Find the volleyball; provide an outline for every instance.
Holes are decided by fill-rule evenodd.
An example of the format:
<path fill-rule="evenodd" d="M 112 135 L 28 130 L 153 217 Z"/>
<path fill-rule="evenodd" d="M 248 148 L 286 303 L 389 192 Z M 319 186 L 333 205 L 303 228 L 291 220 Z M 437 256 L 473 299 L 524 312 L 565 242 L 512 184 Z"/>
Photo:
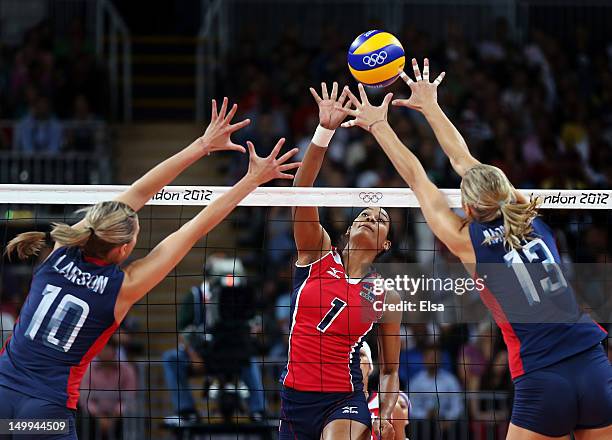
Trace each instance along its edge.
<path fill-rule="evenodd" d="M 403 70 L 405 63 L 405 55 L 403 47 L 397 38 L 390 33 L 378 30 L 370 30 L 358 36 L 351 45 L 348 52 L 348 66 L 351 73 L 356 80 L 367 86 L 374 87 L 382 87 L 392 84 L 399 76 L 400 70 Z"/>

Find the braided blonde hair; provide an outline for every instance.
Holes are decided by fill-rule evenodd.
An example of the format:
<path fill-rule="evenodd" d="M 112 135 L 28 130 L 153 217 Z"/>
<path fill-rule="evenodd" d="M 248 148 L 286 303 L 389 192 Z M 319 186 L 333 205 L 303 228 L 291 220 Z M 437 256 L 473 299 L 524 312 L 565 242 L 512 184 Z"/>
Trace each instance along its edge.
<path fill-rule="evenodd" d="M 539 199 L 533 198 L 527 203 L 520 203 L 516 198 L 516 190 L 501 169 L 493 166 L 480 164 L 468 170 L 464 176 L 461 185 L 462 202 L 471 208 L 473 219 L 480 222 L 489 222 L 503 216 L 504 231 L 504 244 L 512 249 L 522 249 L 522 242 L 530 240 L 533 231 L 532 222 L 538 215 Z M 489 237 L 485 242 L 490 241 L 496 237 Z"/>

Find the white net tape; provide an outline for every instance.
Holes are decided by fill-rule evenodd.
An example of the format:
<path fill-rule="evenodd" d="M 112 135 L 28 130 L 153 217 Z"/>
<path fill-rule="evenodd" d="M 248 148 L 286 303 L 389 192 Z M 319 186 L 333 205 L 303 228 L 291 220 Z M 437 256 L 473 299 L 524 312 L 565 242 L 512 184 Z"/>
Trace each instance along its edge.
<path fill-rule="evenodd" d="M 260 187 L 242 201 L 239 206 L 310 206 L 333 207 L 358 207 L 373 206 L 415 208 L 419 207 L 418 201 L 412 190 L 404 188 L 330 188 Z M 25 185 L 3 184 L 0 188 L 0 203 L 27 204 L 86 205 L 113 198 L 127 188 L 126 186 L 104 185 Z M 528 197 L 537 196 L 543 201 L 542 208 L 555 209 L 612 209 L 612 190 L 550 190 L 535 189 L 520 191 Z M 198 186 L 168 186 L 155 195 L 148 204 L 153 205 L 207 205 L 232 188 L 221 186 L 202 187 Z M 461 199 L 459 189 L 442 189 L 452 208 L 461 208 Z"/>

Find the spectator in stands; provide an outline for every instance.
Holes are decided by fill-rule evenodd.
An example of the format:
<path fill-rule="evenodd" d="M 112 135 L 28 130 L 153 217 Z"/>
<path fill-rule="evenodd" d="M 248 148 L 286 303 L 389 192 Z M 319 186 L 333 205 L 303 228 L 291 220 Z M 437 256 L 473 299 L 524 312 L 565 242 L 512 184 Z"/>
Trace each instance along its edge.
<path fill-rule="evenodd" d="M 118 342 L 113 336 L 92 362 L 81 383 L 80 406 L 85 413 L 94 418 L 103 439 L 122 438 L 118 431 L 122 417 L 129 416 L 136 406 L 135 395 L 137 388 L 137 378 L 135 370 L 127 361 L 118 362 L 117 357 Z"/>
<path fill-rule="evenodd" d="M 51 112 L 50 103 L 49 99 L 44 96 L 39 96 L 35 102 L 31 110 L 19 123 L 17 127 L 14 139 L 14 149 L 22 153 L 35 154 L 43 153 L 56 154 L 60 152 L 63 142 L 63 130 L 62 125 Z"/>
<path fill-rule="evenodd" d="M 97 124 L 99 121 L 91 111 L 89 101 L 83 94 L 79 94 L 75 99 L 73 105 L 73 111 L 71 125 L 66 131 L 66 149 L 74 151 L 92 152 L 96 146 L 98 139 L 96 139 L 97 129 Z"/>
<path fill-rule="evenodd" d="M 410 380 L 409 387 L 410 399 L 412 403 L 412 412 L 411 419 L 437 421 L 444 432 L 450 432 L 456 429 L 456 421 L 464 418 L 464 397 L 462 393 L 462 389 L 456 376 L 451 373 L 440 368 L 441 354 L 438 348 L 432 344 L 425 351 L 424 356 L 425 370 L 418 373 Z"/>
<path fill-rule="evenodd" d="M 401 383 L 405 385 L 411 385 L 415 377 L 426 370 L 427 364 L 426 357 L 427 349 L 435 342 L 434 335 L 440 335 L 440 330 L 437 323 L 433 323 L 426 324 L 415 324 L 401 327 L 405 332 L 402 336 L 402 349 L 400 353 L 400 366 L 399 375 Z M 437 367 L 449 372 L 452 371 L 452 361 L 449 353 L 438 349 Z"/>

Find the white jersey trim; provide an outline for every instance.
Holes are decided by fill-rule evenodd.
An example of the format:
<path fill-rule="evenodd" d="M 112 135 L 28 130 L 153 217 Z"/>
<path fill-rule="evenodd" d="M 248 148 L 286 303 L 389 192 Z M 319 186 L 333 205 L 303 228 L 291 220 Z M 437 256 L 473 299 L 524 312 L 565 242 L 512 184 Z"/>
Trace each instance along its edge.
<path fill-rule="evenodd" d="M 374 323 L 375 322 L 372 322 L 369 327 L 358 339 L 355 344 L 351 347 L 351 351 L 349 352 L 348 365 L 348 370 L 350 381 L 351 387 L 351 391 L 356 391 L 354 390 L 353 377 L 351 372 L 351 368 L 353 357 L 355 353 L 355 349 L 362 341 L 367 334 L 372 330 Z M 359 353 L 356 354 L 359 356 Z"/>
<path fill-rule="evenodd" d="M 295 265 L 296 267 L 303 268 L 309 267 L 321 261 L 325 258 L 330 254 L 333 253 L 334 249 L 332 248 L 320 258 L 310 263 L 305 265 L 301 265 L 296 262 Z"/>

